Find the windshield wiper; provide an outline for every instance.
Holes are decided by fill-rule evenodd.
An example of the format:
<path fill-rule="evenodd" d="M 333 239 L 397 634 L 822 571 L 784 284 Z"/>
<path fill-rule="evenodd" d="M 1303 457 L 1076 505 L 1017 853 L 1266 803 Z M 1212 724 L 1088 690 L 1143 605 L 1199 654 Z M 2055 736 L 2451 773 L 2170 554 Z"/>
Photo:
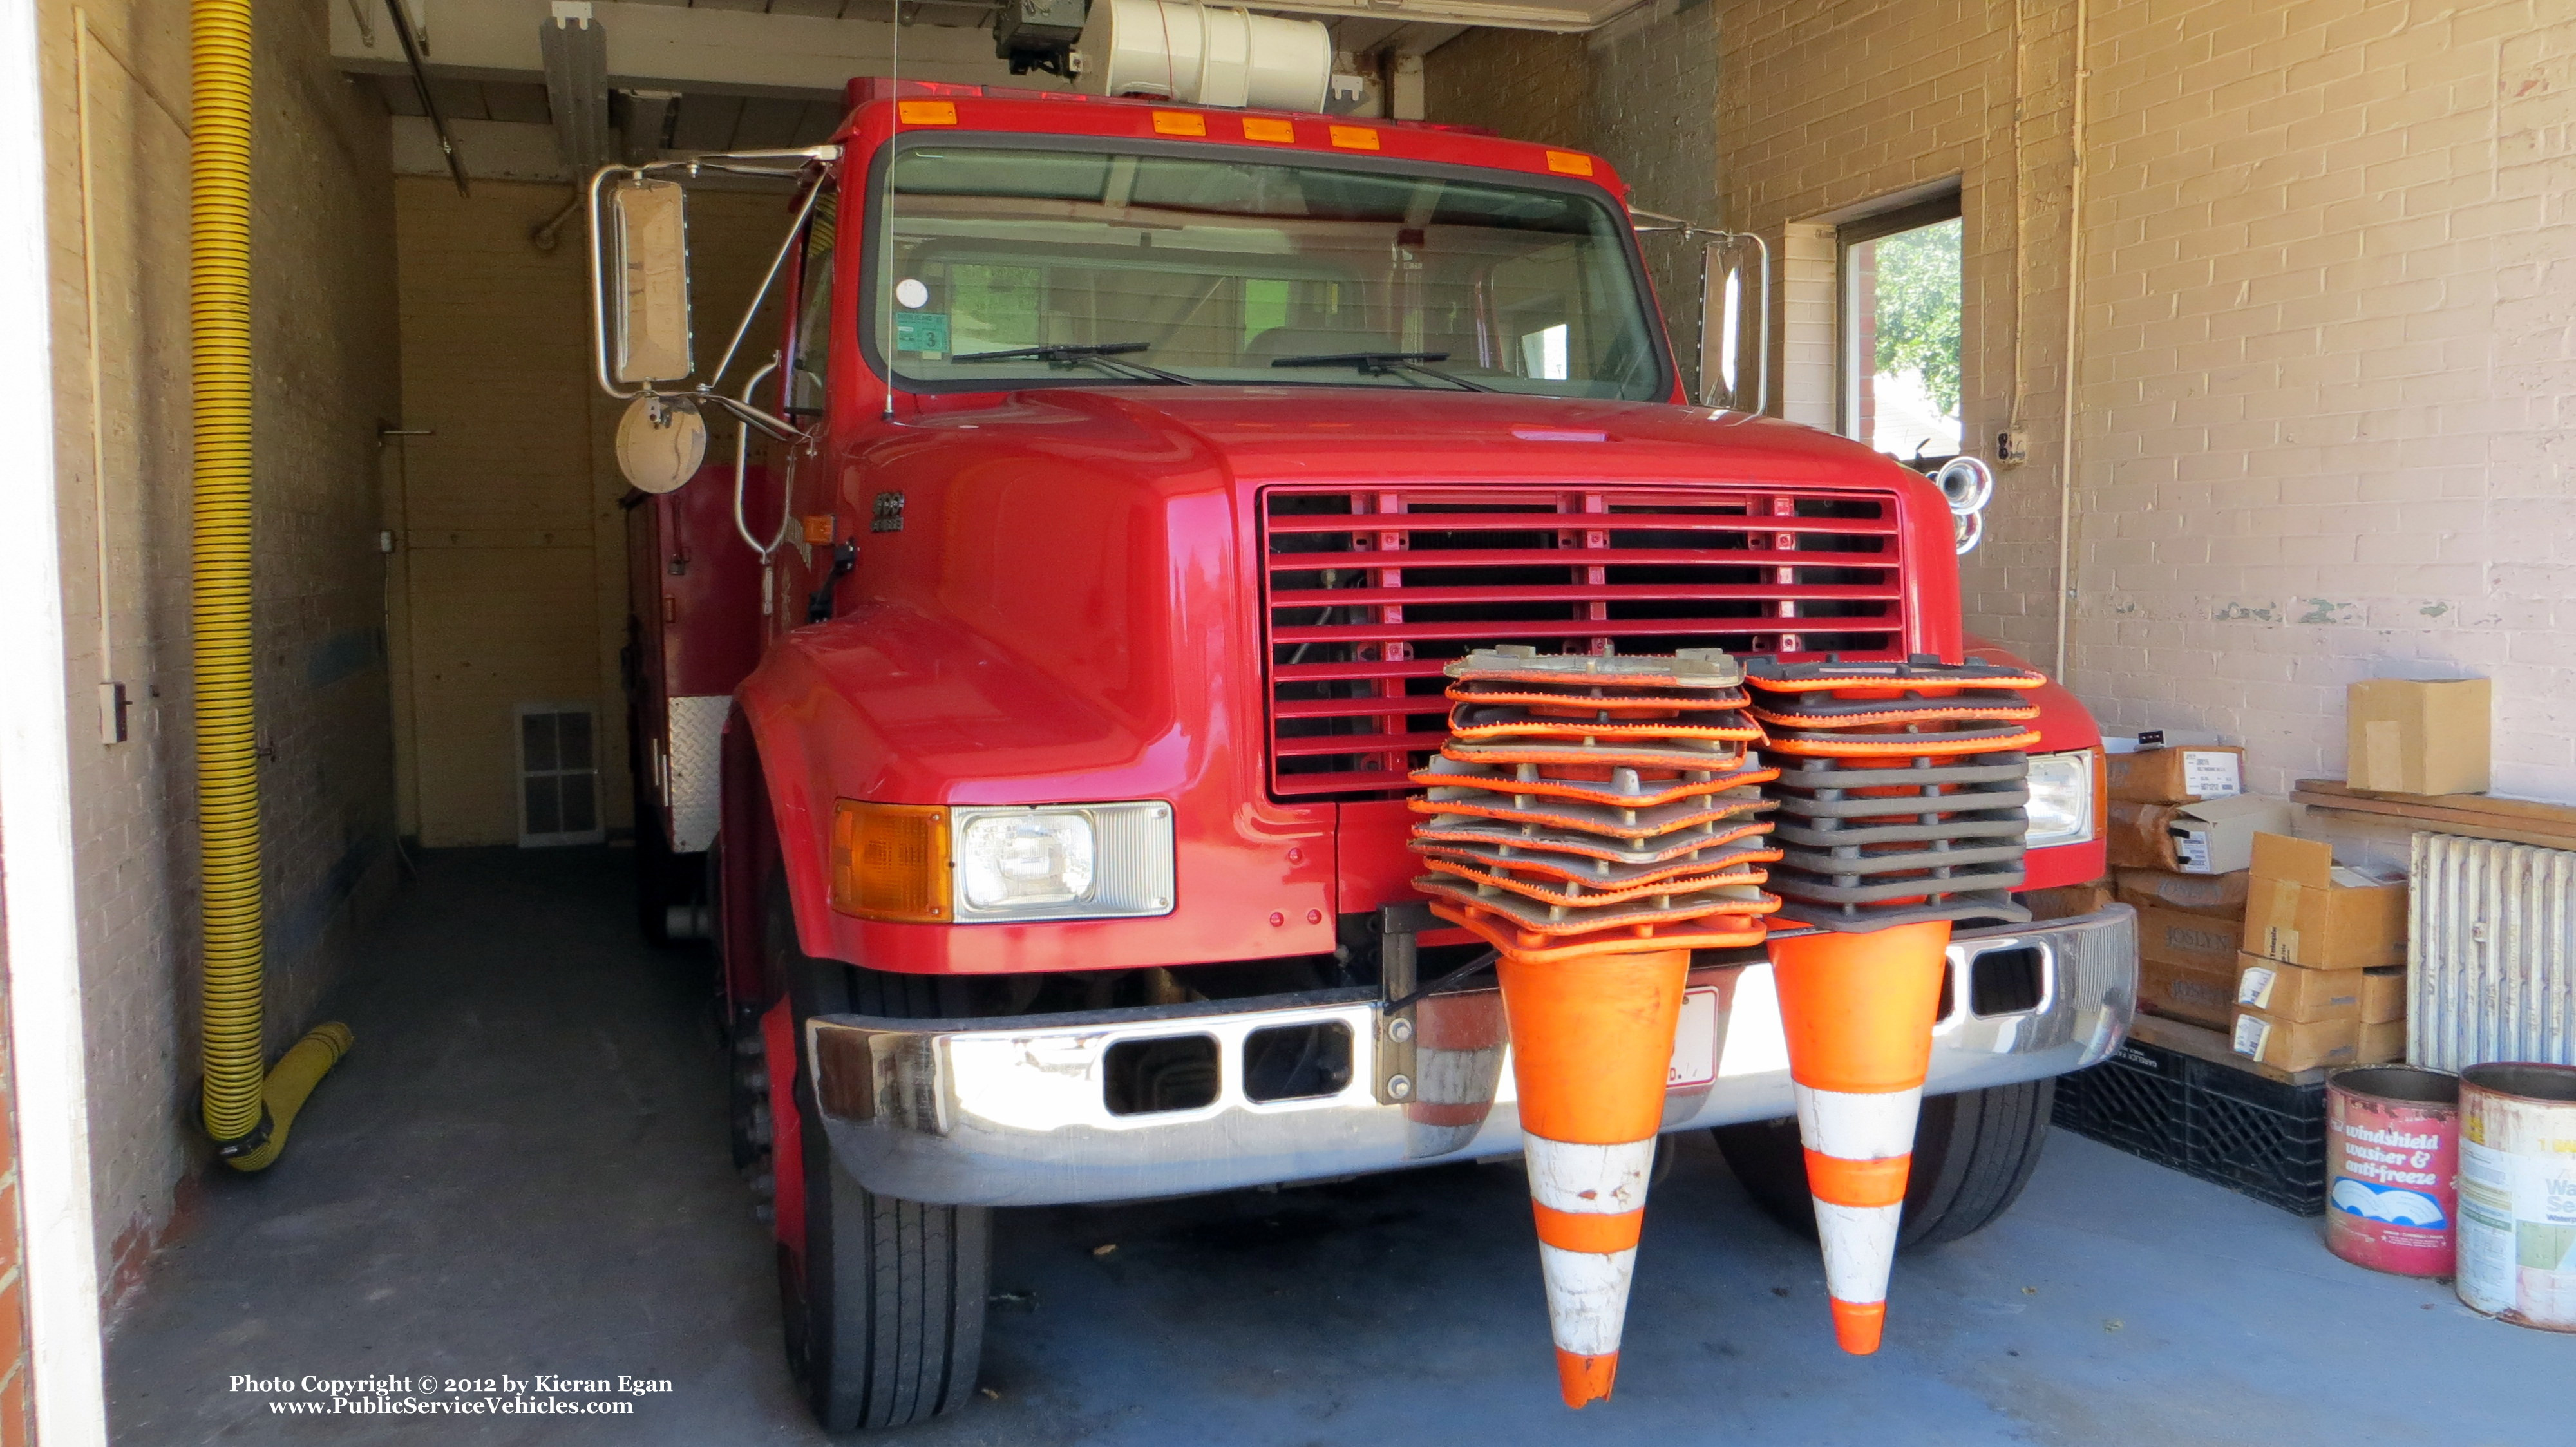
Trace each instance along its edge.
<path fill-rule="evenodd" d="M 954 355 L 949 359 L 956 364 L 1039 358 L 1055 368 L 1090 364 L 1130 380 L 1148 379 L 1181 385 L 1200 385 L 1200 380 L 1140 363 L 1115 359 L 1122 354 L 1146 351 L 1151 346 L 1146 341 L 1084 344 L 1054 344 Z"/>
<path fill-rule="evenodd" d="M 1467 390 L 1491 393 L 1499 389 L 1436 370 L 1424 364 L 1447 361 L 1450 354 L 1446 352 L 1355 352 L 1350 353 L 1291 356 L 1274 359 L 1270 364 L 1275 368 L 1304 368 L 1349 365 L 1364 375 L 1378 376 L 1399 375 L 1428 377 Z"/>
<path fill-rule="evenodd" d="M 1061 343 L 952 355 L 952 362 L 981 362 L 1020 359 L 1041 359 L 1054 363 L 1069 364 L 1090 358 L 1149 350 L 1150 344 L 1145 341 L 1084 344 Z"/>

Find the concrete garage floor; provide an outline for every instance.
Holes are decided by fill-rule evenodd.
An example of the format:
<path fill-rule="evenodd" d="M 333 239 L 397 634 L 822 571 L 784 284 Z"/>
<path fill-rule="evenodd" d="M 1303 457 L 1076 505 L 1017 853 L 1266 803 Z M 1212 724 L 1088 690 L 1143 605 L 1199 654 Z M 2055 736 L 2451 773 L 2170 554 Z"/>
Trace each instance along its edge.
<path fill-rule="evenodd" d="M 2480 1320 L 2441 1286 L 2367 1274 L 2325 1254 L 2310 1223 L 2060 1132 L 2019 1208 L 1983 1236 L 1901 1262 L 1885 1352 L 1859 1361 L 1832 1349 L 1814 1250 L 1758 1216 L 1704 1137 L 1691 1138 L 1651 1207 L 1618 1398 L 1574 1416 L 1557 1404 L 1523 1182 L 1512 1167 L 1458 1166 L 1324 1187 L 1134 1206 L 1009 1212 L 1001 1224 L 983 1398 L 958 1416 L 891 1439 L 911 1444 L 1277 1444 L 1907 1444 L 2535 1444 L 2564 1440 L 2576 1341 Z M 699 963 L 636 943 L 620 855 L 608 851 L 434 855 L 396 909 L 365 979 L 335 1004 L 361 1040 L 266 1177 L 210 1179 L 111 1342 L 109 1380 L 116 1447 L 222 1442 L 748 1444 L 815 1442 L 779 1360 L 769 1247 L 724 1154 L 719 1067 Z M 668 1378 L 627 1417 L 287 1418 L 270 1412 L 275 1392 L 229 1390 L 231 1376 L 495 1375 Z"/>

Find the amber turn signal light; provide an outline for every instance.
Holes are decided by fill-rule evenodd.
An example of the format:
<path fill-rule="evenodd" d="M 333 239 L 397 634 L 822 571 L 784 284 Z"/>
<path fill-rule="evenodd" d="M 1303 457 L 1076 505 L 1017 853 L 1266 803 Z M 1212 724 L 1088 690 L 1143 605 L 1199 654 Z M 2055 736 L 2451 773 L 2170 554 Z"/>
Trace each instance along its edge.
<path fill-rule="evenodd" d="M 831 850 L 831 904 L 836 911 L 864 918 L 900 922 L 942 922 L 950 918 L 950 826 L 946 807 L 873 803 L 844 799 L 836 801 Z"/>

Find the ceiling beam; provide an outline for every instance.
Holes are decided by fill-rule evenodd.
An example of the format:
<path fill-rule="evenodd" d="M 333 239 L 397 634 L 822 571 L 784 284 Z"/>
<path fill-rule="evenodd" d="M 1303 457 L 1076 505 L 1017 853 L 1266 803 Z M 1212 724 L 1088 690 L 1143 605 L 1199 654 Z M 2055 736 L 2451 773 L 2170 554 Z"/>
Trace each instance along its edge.
<path fill-rule="evenodd" d="M 1383 21 L 1483 26 L 1565 33 L 1590 31 L 1649 0 L 1391 0 L 1297 0 L 1291 4 L 1263 3 L 1256 7 L 1265 12 L 1304 16 L 1351 16 Z"/>
<path fill-rule="evenodd" d="M 1406 26 L 1389 40 L 1386 47 L 1390 53 L 1399 56 L 1419 56 L 1428 54 L 1465 32 L 1470 26 L 1458 24 L 1417 23 Z"/>
<path fill-rule="evenodd" d="M 539 48 L 545 72 L 548 102 L 565 166 L 571 175 L 588 176 L 615 155 L 610 131 L 606 55 L 602 28 L 590 16 L 591 7 L 577 0 L 557 0 L 552 16 L 538 22 Z"/>
<path fill-rule="evenodd" d="M 605 35 L 607 83 L 616 87 L 838 101 L 853 76 L 884 75 L 891 69 L 890 28 L 884 22 L 597 0 L 591 13 Z M 434 37 L 423 62 L 434 76 L 484 80 L 542 80 L 545 68 L 538 37 L 544 13 L 522 0 L 433 0 Z M 1010 85 L 1025 89 L 1062 88 L 1050 76 L 1011 77 L 983 29 L 907 24 L 902 33 L 902 72 L 905 78 Z M 331 54 L 345 70 L 384 73 L 401 69 L 404 61 L 388 24 L 360 28 L 349 5 L 331 5 Z"/>
<path fill-rule="evenodd" d="M 609 86 L 835 101 L 853 76 L 882 76 L 891 71 L 890 26 L 880 19 L 857 20 L 623 0 L 596 0 L 592 14 L 605 33 Z M 543 78 L 537 31 L 544 11 L 522 0 L 411 0 L 430 20 L 425 66 L 435 77 L 523 81 Z M 1263 4 L 1263 11 L 1400 23 L 1429 37 L 1455 26 L 1477 25 L 1571 33 L 1593 30 L 1636 6 L 1639 0 L 1297 0 L 1293 5 Z M 1012 78 L 983 28 L 915 23 L 902 27 L 902 73 L 907 78 L 1016 86 L 1025 89 L 1065 89 L 1064 82 L 1037 73 Z M 369 0 L 330 5 L 332 55 L 347 70 L 390 74 L 404 65 L 390 24 L 367 23 Z M 1398 43 L 1398 53 L 1419 53 L 1430 45 Z"/>

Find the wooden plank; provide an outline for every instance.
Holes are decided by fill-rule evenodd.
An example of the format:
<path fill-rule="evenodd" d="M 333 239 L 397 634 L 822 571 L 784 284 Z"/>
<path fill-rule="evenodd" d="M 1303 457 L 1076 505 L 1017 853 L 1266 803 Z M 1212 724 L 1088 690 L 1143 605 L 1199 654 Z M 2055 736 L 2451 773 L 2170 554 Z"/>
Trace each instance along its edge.
<path fill-rule="evenodd" d="M 2547 821 L 2414 804 L 2354 795 L 2312 792 L 2303 789 L 2293 791 L 2293 799 L 2313 807 L 2488 828 L 2513 828 L 2527 832 L 2576 836 L 2576 827 L 2560 826 Z"/>
<path fill-rule="evenodd" d="M 2392 819 L 2413 824 L 2414 830 L 2562 850 L 2576 851 L 2576 836 L 2542 834 L 2534 832 L 2493 828 L 2480 825 L 2458 824 L 2418 819 L 2407 816 L 2359 810 L 2346 807 L 2302 801 L 2327 812 L 2388 821 Z"/>
<path fill-rule="evenodd" d="M 2349 800 L 2364 801 L 2478 816 L 2503 816 L 2537 822 L 2528 826 L 2547 832 L 2576 833 L 2576 806 L 2482 794 L 2416 795 L 2392 792 L 2355 790 L 2343 781 L 2324 779 L 2302 779 L 2294 786 L 2297 790 Z"/>
<path fill-rule="evenodd" d="M 2303 787 L 2292 793 L 2292 800 L 2312 808 L 2361 817 L 2407 823 L 2420 830 L 2576 851 L 2576 830 L 2558 833 L 2545 827 L 2530 827 L 2514 816 L 2478 816 L 2455 810 L 2437 809 L 2362 795 L 2316 792 Z M 2501 817 L 2509 823 L 2494 822 Z"/>
<path fill-rule="evenodd" d="M 2133 1021 L 2130 1038 L 2284 1084 L 2301 1086 L 2321 1082 L 2327 1073 L 2322 1067 L 2291 1073 L 2233 1053 L 2226 1032 L 2141 1013 Z"/>

